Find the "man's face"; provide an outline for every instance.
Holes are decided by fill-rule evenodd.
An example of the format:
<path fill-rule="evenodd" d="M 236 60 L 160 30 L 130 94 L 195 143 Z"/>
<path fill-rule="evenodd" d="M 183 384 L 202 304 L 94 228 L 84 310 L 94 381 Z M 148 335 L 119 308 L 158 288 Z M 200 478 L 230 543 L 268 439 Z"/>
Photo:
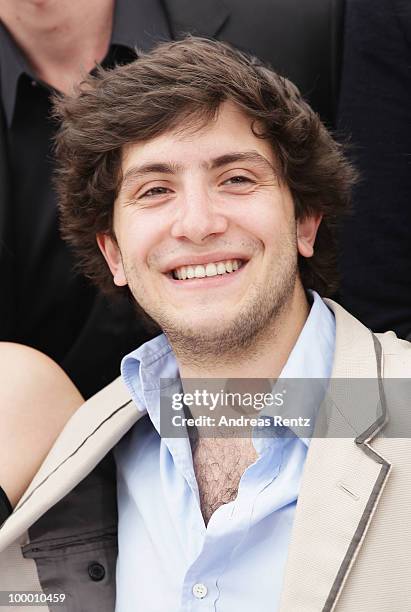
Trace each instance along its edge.
<path fill-rule="evenodd" d="M 289 189 L 278 177 L 275 155 L 269 142 L 253 135 L 251 120 L 233 103 L 223 103 L 215 121 L 198 130 L 180 128 L 143 143 L 128 146 L 124 151 L 122 165 L 123 183 L 114 208 L 114 231 L 117 241 L 100 234 L 98 241 L 113 274 L 115 285 L 128 285 L 137 302 L 168 334 L 171 341 L 195 349 L 200 343 L 205 351 L 249 345 L 292 300 L 298 283 L 297 264 L 298 252 L 306 256 L 311 255 L 319 218 L 308 218 L 301 222 L 295 222 L 293 201 Z"/>

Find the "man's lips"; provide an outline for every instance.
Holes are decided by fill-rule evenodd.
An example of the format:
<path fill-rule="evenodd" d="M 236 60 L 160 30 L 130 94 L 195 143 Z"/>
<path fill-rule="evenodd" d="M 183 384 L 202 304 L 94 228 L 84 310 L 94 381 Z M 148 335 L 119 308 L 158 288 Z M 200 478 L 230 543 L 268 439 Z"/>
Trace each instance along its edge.
<path fill-rule="evenodd" d="M 205 266 L 201 265 L 193 266 L 181 267 L 166 275 L 170 282 L 176 286 L 189 288 L 216 287 L 231 281 L 240 276 L 247 265 L 247 261 L 235 260 L 228 260 L 224 263 L 220 261 L 217 265 L 211 262 Z"/>

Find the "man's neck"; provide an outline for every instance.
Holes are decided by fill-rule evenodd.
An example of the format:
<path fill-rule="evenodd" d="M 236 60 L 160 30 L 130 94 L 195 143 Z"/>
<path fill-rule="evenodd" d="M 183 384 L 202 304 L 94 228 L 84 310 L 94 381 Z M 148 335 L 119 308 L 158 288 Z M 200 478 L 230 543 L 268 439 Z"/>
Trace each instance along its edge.
<path fill-rule="evenodd" d="M 182 360 L 177 356 L 181 378 L 211 378 L 215 379 L 232 378 L 264 378 L 271 379 L 279 376 L 303 328 L 308 316 L 310 308 L 304 290 L 301 285 L 297 285 L 290 301 L 269 328 L 265 330 L 261 338 L 257 339 L 254 347 L 246 350 L 242 356 L 236 356 L 235 360 L 228 355 L 216 355 L 206 363 L 202 362 L 200 367 L 186 359 Z"/>
<path fill-rule="evenodd" d="M 0 0 L 0 18 L 24 54 L 36 77 L 64 93 L 70 93 L 74 85 L 81 81 L 85 74 L 92 70 L 96 62 L 100 62 L 106 55 L 110 41 L 114 6 L 114 0 L 57 0 L 16 0 L 12 2 L 5 0 Z"/>

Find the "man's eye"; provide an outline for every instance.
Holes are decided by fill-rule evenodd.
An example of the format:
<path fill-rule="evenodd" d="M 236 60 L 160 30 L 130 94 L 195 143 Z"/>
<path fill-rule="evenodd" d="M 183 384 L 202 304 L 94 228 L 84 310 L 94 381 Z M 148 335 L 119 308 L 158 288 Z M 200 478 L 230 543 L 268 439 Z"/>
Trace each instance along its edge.
<path fill-rule="evenodd" d="M 232 184 L 236 185 L 247 184 L 251 184 L 255 182 L 251 180 L 251 179 L 245 176 L 240 175 L 231 177 L 225 181 L 224 180 L 224 184 Z"/>
<path fill-rule="evenodd" d="M 167 188 L 162 186 L 158 186 L 150 189 L 143 193 L 139 198 L 149 197 L 153 197 L 159 195 L 163 195 L 171 191 Z"/>

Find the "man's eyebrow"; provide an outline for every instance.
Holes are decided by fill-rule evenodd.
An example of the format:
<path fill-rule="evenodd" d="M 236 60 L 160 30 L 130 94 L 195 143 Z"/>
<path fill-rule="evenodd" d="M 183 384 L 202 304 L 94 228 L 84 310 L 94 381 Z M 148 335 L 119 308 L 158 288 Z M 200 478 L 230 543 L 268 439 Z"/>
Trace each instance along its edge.
<path fill-rule="evenodd" d="M 141 165 L 142 166 L 133 166 L 126 171 L 121 183 L 120 192 L 124 191 L 131 187 L 140 179 L 151 173 L 168 174 L 176 174 L 183 169 L 180 165 L 172 163 L 166 163 L 154 162 Z"/>
<path fill-rule="evenodd" d="M 271 171 L 276 172 L 276 170 L 274 166 L 267 158 L 256 151 L 245 151 L 243 152 L 238 152 L 228 153 L 220 156 L 212 160 L 210 165 L 212 169 L 219 168 L 232 163 L 241 162 L 251 162 L 253 163 L 271 170 Z"/>

